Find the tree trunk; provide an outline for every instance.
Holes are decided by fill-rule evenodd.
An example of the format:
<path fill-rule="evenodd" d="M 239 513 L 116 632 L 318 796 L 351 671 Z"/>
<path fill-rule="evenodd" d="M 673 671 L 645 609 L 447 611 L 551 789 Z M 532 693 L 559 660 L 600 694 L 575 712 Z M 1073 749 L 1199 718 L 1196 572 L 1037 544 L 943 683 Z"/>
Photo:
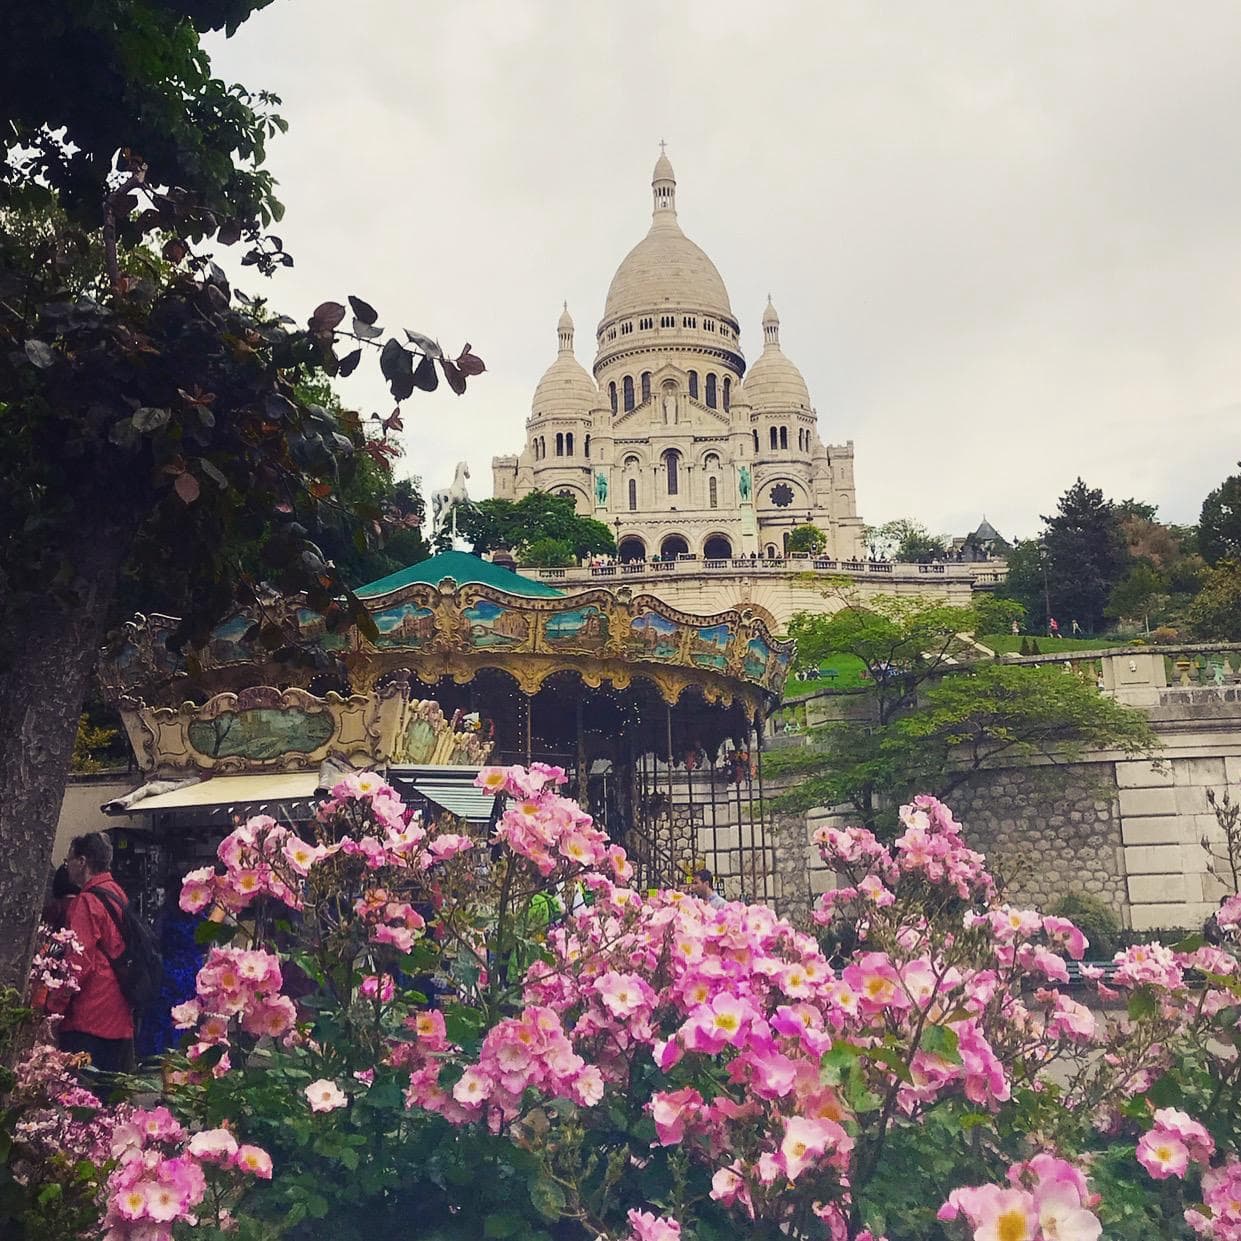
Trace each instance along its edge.
<path fill-rule="evenodd" d="M 47 887 L 54 841 L 85 692 L 95 667 L 127 542 L 119 531 L 97 527 L 84 532 L 73 557 L 77 571 L 76 598 L 71 605 L 48 594 L 6 618 L 5 666 L 0 671 L 0 986 L 13 986 L 24 994 L 35 935 Z"/>

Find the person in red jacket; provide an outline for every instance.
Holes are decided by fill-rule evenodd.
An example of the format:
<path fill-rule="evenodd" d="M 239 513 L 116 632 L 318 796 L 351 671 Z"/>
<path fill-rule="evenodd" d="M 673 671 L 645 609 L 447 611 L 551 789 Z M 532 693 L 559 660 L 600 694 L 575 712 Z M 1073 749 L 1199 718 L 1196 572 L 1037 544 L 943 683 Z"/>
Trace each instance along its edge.
<path fill-rule="evenodd" d="M 106 901 L 96 894 L 102 890 L 124 905 L 128 898 L 110 874 L 112 843 L 100 832 L 74 837 L 66 864 L 70 879 L 82 889 L 69 903 L 66 922 L 82 947 L 71 955 L 70 965 L 79 988 L 66 998 L 56 1038 L 62 1051 L 88 1053 L 95 1068 L 109 1072 L 126 1072 L 134 1070 L 134 1024 L 132 1012 L 121 990 L 111 962 L 124 951 L 124 943 L 118 924 Z"/>

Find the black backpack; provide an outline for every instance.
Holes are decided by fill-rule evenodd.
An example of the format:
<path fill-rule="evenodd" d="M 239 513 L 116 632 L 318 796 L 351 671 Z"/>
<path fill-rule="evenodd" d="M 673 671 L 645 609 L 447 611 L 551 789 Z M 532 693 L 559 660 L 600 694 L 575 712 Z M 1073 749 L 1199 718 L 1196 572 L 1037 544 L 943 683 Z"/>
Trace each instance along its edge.
<path fill-rule="evenodd" d="M 133 910 L 131 903 L 121 903 L 114 894 L 104 888 L 92 888 L 89 894 L 98 897 L 104 904 L 121 934 L 124 946 L 120 954 L 111 960 L 112 967 L 123 995 L 136 1015 L 141 1015 L 153 1005 L 159 994 L 163 978 L 163 963 L 153 931 Z"/>

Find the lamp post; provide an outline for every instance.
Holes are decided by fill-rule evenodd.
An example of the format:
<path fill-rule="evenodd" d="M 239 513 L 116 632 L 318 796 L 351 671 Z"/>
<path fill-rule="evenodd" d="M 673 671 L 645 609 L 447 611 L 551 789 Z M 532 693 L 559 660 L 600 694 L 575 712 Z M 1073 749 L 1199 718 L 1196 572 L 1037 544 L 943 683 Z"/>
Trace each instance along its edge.
<path fill-rule="evenodd" d="M 616 556 L 618 562 L 620 562 L 620 551 L 619 546 L 620 540 L 621 518 L 618 516 L 614 518 L 614 525 L 616 533 L 615 538 L 617 547 Z"/>
<path fill-rule="evenodd" d="M 1046 620 L 1049 624 L 1051 616 L 1047 566 L 1048 555 L 1044 540 L 1040 539 L 1038 552 L 1042 573 L 1044 592 Z"/>

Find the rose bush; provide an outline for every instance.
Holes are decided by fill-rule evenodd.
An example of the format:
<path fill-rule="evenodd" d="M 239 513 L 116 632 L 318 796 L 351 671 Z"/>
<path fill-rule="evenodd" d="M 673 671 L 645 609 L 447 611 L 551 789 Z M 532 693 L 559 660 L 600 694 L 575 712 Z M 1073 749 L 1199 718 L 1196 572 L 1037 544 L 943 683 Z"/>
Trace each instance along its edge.
<path fill-rule="evenodd" d="M 217 866 L 187 876 L 180 898 L 187 911 L 224 911 L 203 929 L 210 948 L 193 999 L 174 1012 L 186 1045 L 164 1065 L 162 1106 L 140 1110 L 64 1107 L 65 1125 L 104 1126 L 80 1162 L 95 1168 L 101 1236 L 155 1239 L 222 1227 L 237 1235 L 454 1238 L 829 1238 L 833 1241 L 1086 1241 L 1157 1237 L 1241 1238 L 1238 1149 L 1238 969 L 1232 952 L 1196 943 L 1133 946 L 1075 996 L 1066 984 L 1089 944 L 1070 920 L 1009 906 L 946 807 L 925 797 L 901 809 L 901 835 L 888 846 L 863 829 L 821 831 L 818 844 L 840 883 L 815 908 L 815 933 L 792 926 L 761 905 L 711 907 L 681 892 L 636 893 L 627 857 L 560 791 L 560 769 L 487 768 L 478 783 L 508 797 L 491 840 L 424 827 L 380 778 L 364 772 L 338 783 L 304 836 L 259 815 L 222 842 Z M 849 953 L 831 960 L 822 946 L 849 940 Z"/>

